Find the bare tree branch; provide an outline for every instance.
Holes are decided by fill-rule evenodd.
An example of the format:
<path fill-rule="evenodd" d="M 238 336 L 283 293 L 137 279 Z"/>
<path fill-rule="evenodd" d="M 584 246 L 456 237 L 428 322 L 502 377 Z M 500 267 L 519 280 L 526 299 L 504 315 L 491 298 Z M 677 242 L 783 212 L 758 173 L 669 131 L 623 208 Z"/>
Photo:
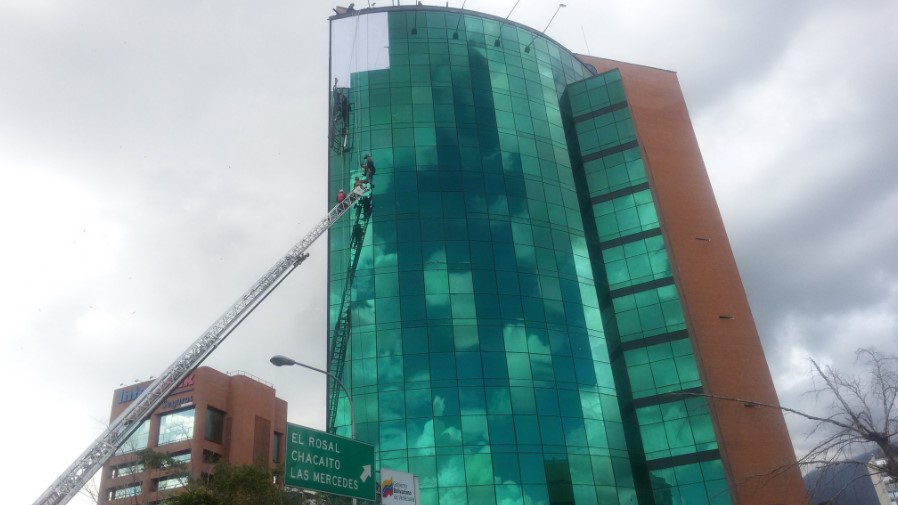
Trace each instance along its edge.
<path fill-rule="evenodd" d="M 871 470 L 864 473 L 882 474 L 898 481 L 898 397 L 898 357 L 886 354 L 874 349 L 861 349 L 856 352 L 856 362 L 861 370 L 859 374 L 846 373 L 829 366 L 822 366 L 815 360 L 810 360 L 814 370 L 814 378 L 822 381 L 821 386 L 812 391 L 819 396 L 825 396 L 831 399 L 830 411 L 823 414 L 811 413 L 782 405 L 766 403 L 752 399 L 696 393 L 676 393 L 685 396 L 702 396 L 714 401 L 727 401 L 740 403 L 747 407 L 757 407 L 774 409 L 815 422 L 808 436 L 818 440 L 807 453 L 798 459 L 798 464 L 805 468 L 819 468 L 842 464 L 860 464 Z M 858 454 L 874 448 L 882 463 L 852 461 Z"/>

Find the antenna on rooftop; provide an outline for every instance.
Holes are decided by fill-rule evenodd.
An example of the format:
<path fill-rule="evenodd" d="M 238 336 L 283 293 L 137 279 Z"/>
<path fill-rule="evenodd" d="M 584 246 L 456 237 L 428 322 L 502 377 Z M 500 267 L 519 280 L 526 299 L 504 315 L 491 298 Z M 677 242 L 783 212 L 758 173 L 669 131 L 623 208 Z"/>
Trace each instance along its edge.
<path fill-rule="evenodd" d="M 541 32 L 545 34 L 545 33 L 557 15 L 561 8 L 566 7 L 566 4 L 560 3 L 552 17 L 550 19 L 546 26 Z M 524 50 L 525 53 L 529 53 L 533 43 L 536 37 L 533 37 Z M 581 27 L 582 30 L 582 24 Z"/>
<path fill-rule="evenodd" d="M 589 47 L 588 42 L 588 41 L 585 34 L 585 30 L 582 24 L 581 25 L 581 32 L 583 35 L 584 42 L 586 46 L 587 52 L 587 54 L 592 54 Z"/>
<path fill-rule="evenodd" d="M 545 33 L 557 15 L 561 8 L 562 8 L 566 7 L 566 4 L 560 3 L 558 7 L 553 15 L 550 19 L 546 26 L 542 31 L 542 33 Z"/>
<path fill-rule="evenodd" d="M 515 9 L 520 2 L 520 0 L 517 0 L 514 5 L 500 25 L 499 28 L 499 33 L 495 42 L 494 43 L 494 47 L 500 47 L 501 43 L 500 41 L 501 37 L 501 31 L 504 25 L 508 20 Z"/>

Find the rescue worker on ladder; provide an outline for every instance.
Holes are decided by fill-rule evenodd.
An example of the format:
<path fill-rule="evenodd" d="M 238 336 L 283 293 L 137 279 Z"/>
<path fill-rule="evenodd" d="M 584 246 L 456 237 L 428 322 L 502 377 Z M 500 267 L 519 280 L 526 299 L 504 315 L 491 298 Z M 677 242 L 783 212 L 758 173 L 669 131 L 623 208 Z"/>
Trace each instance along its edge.
<path fill-rule="evenodd" d="M 372 209 L 371 200 L 371 196 L 363 197 L 361 207 L 362 211 L 362 215 L 369 219 Z"/>
<path fill-rule="evenodd" d="M 375 170 L 373 160 L 369 154 L 365 154 L 363 160 L 360 164 L 364 171 L 366 182 L 371 183 L 373 188 L 373 177 Z"/>
<path fill-rule="evenodd" d="M 336 201 L 337 203 L 341 203 L 346 197 L 346 195 L 343 189 L 341 188 L 338 192 L 336 197 Z"/>

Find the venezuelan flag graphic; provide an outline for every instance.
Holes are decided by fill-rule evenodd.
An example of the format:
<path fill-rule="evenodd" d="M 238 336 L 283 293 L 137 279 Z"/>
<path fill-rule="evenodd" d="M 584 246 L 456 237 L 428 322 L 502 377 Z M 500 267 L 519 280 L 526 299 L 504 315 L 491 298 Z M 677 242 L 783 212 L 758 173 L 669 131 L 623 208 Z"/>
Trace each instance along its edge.
<path fill-rule="evenodd" d="M 394 492 L 393 479 L 388 479 L 383 481 L 381 488 L 381 497 L 386 498 L 392 496 Z"/>

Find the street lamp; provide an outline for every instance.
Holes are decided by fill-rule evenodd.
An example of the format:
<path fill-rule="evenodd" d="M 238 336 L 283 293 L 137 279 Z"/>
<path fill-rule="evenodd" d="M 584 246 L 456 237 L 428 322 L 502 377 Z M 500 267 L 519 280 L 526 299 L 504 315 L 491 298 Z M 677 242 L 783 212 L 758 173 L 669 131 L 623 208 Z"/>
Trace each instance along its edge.
<path fill-rule="evenodd" d="M 292 366 L 294 365 L 309 369 L 326 375 L 335 381 L 336 384 L 342 389 L 348 400 L 350 409 L 351 425 L 351 438 L 354 440 L 356 436 L 354 409 L 351 395 L 339 379 L 327 371 L 301 363 L 282 355 L 276 355 L 270 358 L 270 362 L 274 365 L 279 367 L 284 366 Z"/>

